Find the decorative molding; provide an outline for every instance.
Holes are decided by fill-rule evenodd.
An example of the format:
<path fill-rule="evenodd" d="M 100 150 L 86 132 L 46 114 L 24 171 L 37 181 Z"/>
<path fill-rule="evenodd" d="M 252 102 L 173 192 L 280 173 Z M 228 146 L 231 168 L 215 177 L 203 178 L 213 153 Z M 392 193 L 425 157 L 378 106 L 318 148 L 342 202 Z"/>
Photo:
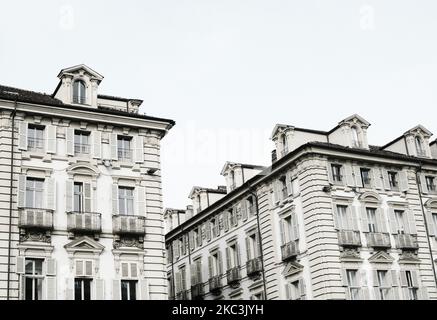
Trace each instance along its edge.
<path fill-rule="evenodd" d="M 370 263 L 386 263 L 390 264 L 394 262 L 395 259 L 389 254 L 387 252 L 383 251 L 378 251 L 368 259 Z"/>

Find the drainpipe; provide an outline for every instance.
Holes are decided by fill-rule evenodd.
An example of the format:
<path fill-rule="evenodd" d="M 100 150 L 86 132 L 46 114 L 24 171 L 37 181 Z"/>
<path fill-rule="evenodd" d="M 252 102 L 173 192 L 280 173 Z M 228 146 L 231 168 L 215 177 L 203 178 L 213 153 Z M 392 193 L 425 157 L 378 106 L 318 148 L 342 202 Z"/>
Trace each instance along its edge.
<path fill-rule="evenodd" d="M 173 245 L 173 241 L 170 246 L 171 256 L 171 265 L 172 279 L 171 283 L 173 296 L 175 297 L 175 281 L 174 264 L 174 258 Z"/>
<path fill-rule="evenodd" d="M 253 186 L 249 185 L 249 192 L 255 199 L 255 207 L 257 220 L 257 224 L 259 243 L 259 248 L 261 263 L 263 282 L 263 286 L 265 299 L 267 300 L 267 296 L 266 281 L 265 276 L 264 261 L 264 257 L 262 243 L 261 230 L 260 223 L 260 219 L 258 201 L 258 197 L 256 193 L 252 190 Z"/>
<path fill-rule="evenodd" d="M 15 120 L 17 107 L 18 93 L 16 93 L 14 104 L 14 109 L 12 113 L 11 120 L 12 121 L 11 128 L 11 143 L 10 160 L 11 158 L 10 165 L 10 186 L 9 209 L 9 215 L 8 238 L 8 250 L 7 267 L 8 265 L 7 272 L 7 300 L 10 300 L 10 287 L 11 265 L 11 258 L 12 236 L 12 222 L 13 200 L 13 185 L 14 163 L 14 151 L 15 129 Z"/>
<path fill-rule="evenodd" d="M 437 288 L 437 276 L 435 267 L 435 263 L 432 251 L 431 243 L 429 234 L 428 229 L 428 223 L 432 223 L 432 221 L 428 222 L 426 218 L 425 207 L 423 201 L 421 186 L 421 184 L 419 174 L 422 170 L 422 164 L 423 163 L 419 162 L 419 167 L 418 171 L 416 168 L 416 183 L 418 187 L 418 192 L 421 204 L 421 207 L 425 225 L 425 230 L 428 244 L 431 257 L 432 261 L 432 266 L 434 278 L 435 283 Z"/>

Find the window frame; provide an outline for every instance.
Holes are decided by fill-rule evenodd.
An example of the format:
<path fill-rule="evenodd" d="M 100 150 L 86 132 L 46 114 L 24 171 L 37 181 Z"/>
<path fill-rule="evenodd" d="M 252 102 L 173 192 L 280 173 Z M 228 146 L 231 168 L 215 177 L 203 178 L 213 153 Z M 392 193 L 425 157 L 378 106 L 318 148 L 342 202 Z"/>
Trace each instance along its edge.
<path fill-rule="evenodd" d="M 118 186 L 118 211 L 119 215 L 128 216 L 134 216 L 135 214 L 135 189 L 134 187 L 126 186 Z M 127 191 L 131 191 L 132 195 L 128 194 L 127 195 Z M 130 201 L 131 202 L 131 206 L 129 208 L 129 206 Z"/>

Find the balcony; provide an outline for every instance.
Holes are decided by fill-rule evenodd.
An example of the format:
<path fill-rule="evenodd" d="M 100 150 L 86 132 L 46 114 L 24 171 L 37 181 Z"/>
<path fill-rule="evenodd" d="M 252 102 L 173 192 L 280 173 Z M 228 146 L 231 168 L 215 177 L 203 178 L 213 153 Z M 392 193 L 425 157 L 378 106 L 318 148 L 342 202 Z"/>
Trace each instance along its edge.
<path fill-rule="evenodd" d="M 92 233 L 101 233 L 101 213 L 83 212 L 67 212 L 67 231 L 75 233 L 75 232 Z"/>
<path fill-rule="evenodd" d="M 261 260 L 258 256 L 258 258 L 252 259 L 248 261 L 247 260 L 246 267 L 247 275 L 250 276 L 258 275 L 262 270 L 262 267 Z"/>
<path fill-rule="evenodd" d="M 209 279 L 209 288 L 210 292 L 214 294 L 218 293 L 221 289 L 222 287 L 221 280 L 221 276 L 214 276 Z"/>
<path fill-rule="evenodd" d="M 191 296 L 193 300 L 202 298 L 202 297 L 204 294 L 204 288 L 203 283 L 198 283 L 191 286 Z"/>
<path fill-rule="evenodd" d="M 391 248 L 390 235 L 387 233 L 369 233 L 366 235 L 367 241 L 367 243 L 368 247 L 377 248 Z"/>
<path fill-rule="evenodd" d="M 132 150 L 130 149 L 122 148 L 118 148 L 118 160 L 121 161 L 129 162 L 132 161 L 133 157 L 132 154 Z"/>
<path fill-rule="evenodd" d="M 237 283 L 241 280 L 240 270 L 238 266 L 227 270 L 227 281 L 228 285 L 231 285 Z"/>
<path fill-rule="evenodd" d="M 19 219 L 18 224 L 19 228 L 28 229 L 51 230 L 53 229 L 53 210 L 34 208 L 24 208 L 20 210 L 19 215 Z"/>
<path fill-rule="evenodd" d="M 89 155 L 90 153 L 90 145 L 88 144 L 83 144 L 77 143 L 75 144 L 74 145 L 74 151 L 75 155 Z"/>
<path fill-rule="evenodd" d="M 188 297 L 188 290 L 183 290 L 181 291 L 177 293 L 176 292 L 175 300 L 189 300 Z"/>
<path fill-rule="evenodd" d="M 28 150 L 31 151 L 42 152 L 44 149 L 44 139 L 40 138 L 32 137 L 28 137 L 27 140 L 28 146 Z"/>
<path fill-rule="evenodd" d="M 344 247 L 359 247 L 361 246 L 361 242 L 360 235 L 359 231 L 343 230 L 338 231 L 339 245 L 343 246 Z"/>
<path fill-rule="evenodd" d="M 396 236 L 395 235 L 396 242 L 396 246 L 398 249 L 407 250 L 416 250 L 418 249 L 417 236 L 415 236 L 408 234 L 400 234 Z"/>
<path fill-rule="evenodd" d="M 113 233 L 119 235 L 129 234 L 136 235 L 145 235 L 145 217 L 143 216 L 116 215 L 114 214 L 112 219 L 113 227 Z"/>
<path fill-rule="evenodd" d="M 299 252 L 298 251 L 298 242 L 296 241 L 291 241 L 281 246 L 282 261 L 287 261 L 297 256 Z"/>

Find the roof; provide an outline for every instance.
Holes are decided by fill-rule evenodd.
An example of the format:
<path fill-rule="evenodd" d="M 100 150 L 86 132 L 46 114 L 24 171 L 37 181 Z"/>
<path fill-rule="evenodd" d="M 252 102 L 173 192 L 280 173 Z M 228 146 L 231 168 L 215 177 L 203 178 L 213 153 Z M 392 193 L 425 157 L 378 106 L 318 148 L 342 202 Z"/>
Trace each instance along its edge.
<path fill-rule="evenodd" d="M 194 192 L 198 190 L 203 191 L 209 192 L 213 193 L 226 194 L 227 192 L 226 186 L 219 186 L 216 188 L 208 188 L 197 186 L 193 186 L 193 187 L 190 192 L 188 198 L 191 198 Z"/>
<path fill-rule="evenodd" d="M 8 86 L 0 85 L 0 99 L 19 102 L 36 104 L 80 110 L 108 114 L 145 119 L 155 121 L 166 122 L 173 126 L 176 122 L 173 120 L 149 116 L 143 114 L 131 113 L 113 109 L 101 107 L 94 109 L 66 104 L 51 95 L 34 91 L 26 90 Z"/>
<path fill-rule="evenodd" d="M 99 94 L 97 97 L 101 99 L 105 99 L 119 101 L 123 102 L 136 101 L 141 103 L 144 101 L 140 99 L 133 99 L 125 98 L 114 96 Z"/>
<path fill-rule="evenodd" d="M 401 140 L 405 138 L 404 137 L 412 132 L 419 130 L 423 131 L 426 135 L 431 136 L 432 136 L 432 133 L 422 125 L 418 125 L 413 128 L 407 131 L 401 136 L 398 137 L 381 147 L 381 149 L 384 149 Z"/>
<path fill-rule="evenodd" d="M 248 164 L 234 162 L 226 161 L 221 171 L 221 174 L 222 176 L 228 167 L 229 166 L 241 166 L 242 168 L 251 169 L 255 169 L 261 170 L 265 169 L 265 166 Z"/>

